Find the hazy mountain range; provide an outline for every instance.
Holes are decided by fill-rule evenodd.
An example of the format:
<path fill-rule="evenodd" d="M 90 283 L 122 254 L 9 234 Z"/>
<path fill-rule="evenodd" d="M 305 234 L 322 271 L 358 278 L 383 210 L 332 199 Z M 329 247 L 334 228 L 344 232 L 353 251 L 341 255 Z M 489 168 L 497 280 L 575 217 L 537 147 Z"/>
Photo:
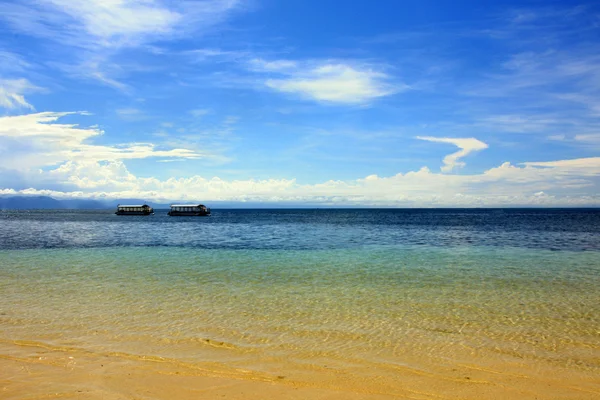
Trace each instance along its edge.
<path fill-rule="evenodd" d="M 0 210 L 19 209 L 113 209 L 119 204 L 143 204 L 147 203 L 156 209 L 166 209 L 170 208 L 170 204 L 189 204 L 194 202 L 188 200 L 184 201 L 175 201 L 171 203 L 162 203 L 148 202 L 144 200 L 136 199 L 99 200 L 85 199 L 57 199 L 47 196 L 0 196 Z M 324 208 L 328 206 L 284 202 L 278 203 L 244 202 L 234 202 L 217 201 L 213 202 L 204 202 L 209 207 L 220 208 L 316 208 L 314 207 Z M 336 208 L 346 208 L 337 206 Z"/>
<path fill-rule="evenodd" d="M 47 196 L 12 196 L 8 197 L 0 197 L 0 209 L 103 209 L 112 207 L 112 202 L 104 202 L 95 200 L 83 199 L 70 199 L 60 200 Z"/>

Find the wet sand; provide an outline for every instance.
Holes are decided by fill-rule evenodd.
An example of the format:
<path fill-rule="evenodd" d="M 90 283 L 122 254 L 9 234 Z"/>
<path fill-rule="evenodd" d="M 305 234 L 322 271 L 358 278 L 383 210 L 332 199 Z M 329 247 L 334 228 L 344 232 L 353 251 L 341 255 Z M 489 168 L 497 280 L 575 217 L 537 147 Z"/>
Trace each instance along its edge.
<path fill-rule="evenodd" d="M 225 363 L 207 362 L 184 363 L 179 360 L 119 353 L 96 353 L 64 347 L 53 347 L 34 342 L 17 342 L 3 341 L 0 346 L 0 391 L 2 399 L 51 399 L 55 398 L 116 400 L 125 399 L 292 399 L 540 399 L 600 399 L 600 379 L 593 371 L 539 364 L 524 360 L 511 362 L 477 358 L 473 358 L 470 363 L 451 363 L 429 366 L 425 370 L 411 365 L 375 365 L 367 363 L 356 363 L 342 367 L 331 367 L 314 363 L 304 367 L 281 365 L 277 370 L 261 371 L 259 365 L 251 369 L 236 368 Z"/>

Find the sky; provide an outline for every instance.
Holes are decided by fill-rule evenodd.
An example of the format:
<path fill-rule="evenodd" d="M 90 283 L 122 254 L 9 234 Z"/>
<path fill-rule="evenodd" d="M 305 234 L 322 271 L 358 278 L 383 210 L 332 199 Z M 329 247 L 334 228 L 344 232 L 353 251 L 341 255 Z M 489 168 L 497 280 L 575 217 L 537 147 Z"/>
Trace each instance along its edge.
<path fill-rule="evenodd" d="M 596 2 L 543 1 L 321 0 L 7 0 L 0 2 L 0 195 L 48 195 L 58 199 L 79 198 L 114 200 L 134 197 L 151 202 L 196 201 L 208 204 L 221 201 L 328 206 L 451 207 L 534 206 L 600 206 L 600 5 Z"/>

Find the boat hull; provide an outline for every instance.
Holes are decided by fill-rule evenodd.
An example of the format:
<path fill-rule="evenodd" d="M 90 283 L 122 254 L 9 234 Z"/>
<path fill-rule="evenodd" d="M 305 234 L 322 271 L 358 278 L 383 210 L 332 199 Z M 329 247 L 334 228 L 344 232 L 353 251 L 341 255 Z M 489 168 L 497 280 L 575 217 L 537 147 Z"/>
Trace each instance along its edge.
<path fill-rule="evenodd" d="M 176 211 L 169 211 L 168 214 L 170 216 L 210 216 L 210 212 L 194 212 Z"/>
<path fill-rule="evenodd" d="M 129 212 L 122 211 L 118 211 L 114 213 L 117 215 L 128 215 L 145 216 L 154 214 L 154 212 L 146 211 L 127 211 Z"/>

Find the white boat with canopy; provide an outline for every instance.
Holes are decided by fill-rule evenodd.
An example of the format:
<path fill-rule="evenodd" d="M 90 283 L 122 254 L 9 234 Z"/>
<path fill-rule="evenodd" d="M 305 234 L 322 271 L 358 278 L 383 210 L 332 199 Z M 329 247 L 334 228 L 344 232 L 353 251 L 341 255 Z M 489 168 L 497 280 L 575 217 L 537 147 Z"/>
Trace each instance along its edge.
<path fill-rule="evenodd" d="M 205 205 L 199 204 L 173 204 L 167 215 L 174 216 L 209 216 L 211 212 L 209 207 L 208 209 Z"/>
<path fill-rule="evenodd" d="M 149 215 L 154 214 L 153 208 L 146 204 L 140 205 L 122 205 L 118 204 L 115 214 L 120 215 Z"/>

